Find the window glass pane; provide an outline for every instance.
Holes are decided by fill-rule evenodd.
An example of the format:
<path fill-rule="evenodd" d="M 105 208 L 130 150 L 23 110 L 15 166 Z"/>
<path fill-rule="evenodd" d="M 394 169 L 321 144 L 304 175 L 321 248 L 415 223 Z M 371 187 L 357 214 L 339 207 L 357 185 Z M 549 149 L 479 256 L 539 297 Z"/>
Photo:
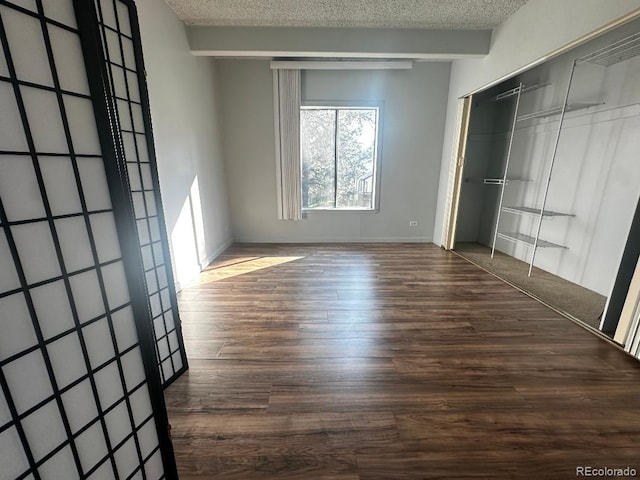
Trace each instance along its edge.
<path fill-rule="evenodd" d="M 322 110 L 318 109 L 302 109 L 301 114 L 301 146 L 302 168 L 302 208 L 333 208 L 335 195 L 335 109 Z"/>
<path fill-rule="evenodd" d="M 378 109 L 374 107 L 344 108 L 340 107 L 306 107 L 301 110 L 301 152 L 302 174 L 302 207 L 308 209 L 370 209 L 374 208 Z"/>
<path fill-rule="evenodd" d="M 338 111 L 337 186 L 336 207 L 372 208 L 375 145 L 376 139 L 376 111 L 372 109 L 358 109 L 350 110 L 344 109 Z"/>

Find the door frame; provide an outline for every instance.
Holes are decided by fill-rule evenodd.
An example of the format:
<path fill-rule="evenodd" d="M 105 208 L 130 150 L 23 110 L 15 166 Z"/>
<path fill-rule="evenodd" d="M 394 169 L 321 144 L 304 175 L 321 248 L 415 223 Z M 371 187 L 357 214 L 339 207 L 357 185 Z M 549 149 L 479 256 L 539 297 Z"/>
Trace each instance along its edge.
<path fill-rule="evenodd" d="M 447 250 L 453 250 L 455 246 L 455 241 L 461 189 L 468 136 L 468 131 L 472 101 L 472 95 L 458 99 L 455 131 L 454 136 L 456 140 L 452 150 L 449 178 L 445 211 L 445 224 L 443 230 L 443 239 L 442 246 Z"/>

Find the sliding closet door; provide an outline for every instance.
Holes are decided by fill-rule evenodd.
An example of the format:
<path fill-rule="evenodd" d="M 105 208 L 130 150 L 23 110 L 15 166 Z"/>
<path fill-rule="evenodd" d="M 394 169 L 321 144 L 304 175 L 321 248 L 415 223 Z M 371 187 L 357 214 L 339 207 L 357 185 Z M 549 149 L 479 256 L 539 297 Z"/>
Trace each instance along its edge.
<path fill-rule="evenodd" d="M 92 39 L 80 32 L 86 19 L 76 20 L 73 0 L 0 0 L 0 265 L 0 479 L 152 479 L 177 478 L 152 336 L 149 330 L 150 317 L 131 204 L 119 172 L 101 78 L 96 75 L 98 65 L 85 64 L 84 59 L 98 59 L 86 46 Z"/>
<path fill-rule="evenodd" d="M 144 264 L 146 293 L 150 303 L 157 361 L 164 386 L 168 385 L 187 369 L 187 360 L 179 321 L 176 295 L 169 254 L 169 248 L 159 186 L 149 110 L 148 98 L 136 11 L 132 1 L 116 0 L 96 0 L 97 15 L 108 75 L 108 88 L 113 99 L 114 125 L 121 137 L 120 154 L 127 179 L 126 186 L 134 206 L 140 248 Z"/>

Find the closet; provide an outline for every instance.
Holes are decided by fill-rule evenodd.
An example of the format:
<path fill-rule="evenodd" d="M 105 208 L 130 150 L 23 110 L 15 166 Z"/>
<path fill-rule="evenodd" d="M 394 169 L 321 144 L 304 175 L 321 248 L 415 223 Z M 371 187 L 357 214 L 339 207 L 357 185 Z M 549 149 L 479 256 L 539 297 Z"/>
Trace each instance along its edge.
<path fill-rule="evenodd" d="M 600 328 L 605 305 L 614 283 L 640 193 L 640 23 L 636 20 L 474 96 L 470 114 L 458 214 L 455 250 L 489 270 L 493 271 L 554 307 L 596 328 Z"/>

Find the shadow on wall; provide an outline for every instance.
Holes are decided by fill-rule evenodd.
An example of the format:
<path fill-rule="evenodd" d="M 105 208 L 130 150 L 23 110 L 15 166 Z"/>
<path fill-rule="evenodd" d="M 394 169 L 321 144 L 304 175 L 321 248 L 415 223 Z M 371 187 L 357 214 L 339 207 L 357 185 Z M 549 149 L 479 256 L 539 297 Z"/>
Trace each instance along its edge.
<path fill-rule="evenodd" d="M 198 179 L 196 175 L 192 183 L 175 225 L 171 233 L 171 242 L 175 275 L 178 289 L 182 288 L 198 277 L 200 273 L 206 266 L 206 258 L 205 239 L 203 219 Z"/>

